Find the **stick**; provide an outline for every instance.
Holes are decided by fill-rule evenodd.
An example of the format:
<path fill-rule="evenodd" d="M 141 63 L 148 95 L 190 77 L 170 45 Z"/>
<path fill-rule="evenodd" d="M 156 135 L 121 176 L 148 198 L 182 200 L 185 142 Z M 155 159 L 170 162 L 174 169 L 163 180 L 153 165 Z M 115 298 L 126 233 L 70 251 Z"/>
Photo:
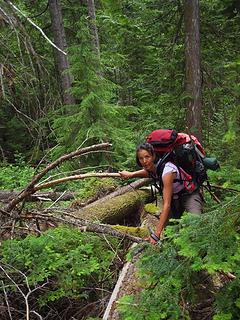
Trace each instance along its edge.
<path fill-rule="evenodd" d="M 210 194 L 215 201 L 219 204 L 221 203 L 220 199 L 210 190 L 208 186 L 204 185 L 203 186 Z"/>
<path fill-rule="evenodd" d="M 232 188 L 228 188 L 216 185 L 212 185 L 211 183 L 211 187 L 218 189 L 229 191 L 234 192 L 240 193 L 240 190 L 239 190 Z"/>

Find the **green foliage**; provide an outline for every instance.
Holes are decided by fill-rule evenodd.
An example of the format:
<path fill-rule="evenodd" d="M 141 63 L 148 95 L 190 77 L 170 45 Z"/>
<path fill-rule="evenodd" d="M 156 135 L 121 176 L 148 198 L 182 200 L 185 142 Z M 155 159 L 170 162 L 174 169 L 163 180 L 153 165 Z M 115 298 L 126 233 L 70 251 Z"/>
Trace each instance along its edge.
<path fill-rule="evenodd" d="M 235 188 L 235 189 L 240 191 L 240 187 L 239 189 L 240 183 L 240 169 L 238 169 L 228 165 L 229 166 L 221 166 L 220 170 L 214 171 L 209 171 L 208 174 L 210 178 L 211 181 L 216 184 L 227 188 Z"/>
<path fill-rule="evenodd" d="M 213 277 L 220 273 L 229 272 L 236 274 L 236 279 L 229 281 L 223 283 L 212 291 L 216 300 L 214 312 L 215 316 L 214 319 L 239 319 L 239 294 L 240 284 L 239 280 L 240 270 L 240 246 L 238 230 L 239 226 L 240 197 L 238 196 L 230 202 L 218 207 L 216 211 L 208 212 L 200 216 L 195 216 L 191 214 L 185 214 L 178 224 L 168 225 L 166 232 L 167 239 L 162 241 L 160 245 L 156 247 L 148 246 L 143 253 L 138 263 L 139 268 L 140 282 L 143 289 L 137 296 L 127 296 L 119 300 L 119 310 L 121 311 L 123 319 L 130 320 L 136 318 L 143 320 L 148 319 L 189 319 L 194 308 L 198 300 L 199 291 L 206 276 L 206 272 Z M 207 287 L 205 295 L 209 293 Z M 208 286 L 212 285 L 210 280 Z M 204 278 L 201 273 L 205 273 Z"/>
<path fill-rule="evenodd" d="M 64 227 L 60 227 L 49 231 L 39 237 L 29 236 L 23 240 L 18 240 L 6 241 L 2 243 L 1 252 L 2 262 L 6 263 L 18 270 L 24 271 L 30 285 L 42 284 L 48 280 L 50 284 L 44 294 L 40 296 L 39 301 L 42 305 L 49 301 L 59 300 L 62 297 L 71 297 L 77 299 L 88 299 L 90 292 L 87 288 L 97 286 L 101 283 L 101 286 L 106 288 L 111 285 L 115 273 L 111 274 L 110 268 L 114 261 L 114 248 L 117 249 L 117 242 L 110 239 L 111 247 L 106 241 L 95 235 L 87 233 L 82 233 L 77 230 Z"/>
<path fill-rule="evenodd" d="M 86 181 L 82 181 L 77 185 L 75 185 L 74 189 L 77 190 L 77 195 L 81 200 L 88 199 L 97 195 L 105 194 L 108 190 L 112 190 L 116 185 L 116 180 L 114 180 L 110 178 L 105 178 L 101 179 L 97 178 L 92 178 L 88 179 L 84 180 Z"/>
<path fill-rule="evenodd" d="M 3 161 L 0 165 L 1 170 L 0 171 L 0 189 L 7 189 L 11 190 L 12 189 L 19 190 L 26 186 L 31 180 L 34 174 L 34 169 L 27 164 L 24 159 L 22 155 L 16 152 L 15 157 L 15 164 L 9 164 Z"/>

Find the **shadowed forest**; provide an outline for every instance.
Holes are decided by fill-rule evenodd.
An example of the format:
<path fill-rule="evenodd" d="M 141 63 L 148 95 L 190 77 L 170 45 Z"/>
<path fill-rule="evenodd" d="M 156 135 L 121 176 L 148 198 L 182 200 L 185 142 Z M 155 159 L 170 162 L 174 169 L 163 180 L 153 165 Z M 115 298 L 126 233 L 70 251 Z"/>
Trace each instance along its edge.
<path fill-rule="evenodd" d="M 109 320 L 183 320 L 240 320 L 240 168 L 239 145 L 240 123 L 240 3 L 236 0 L 27 0 L 0 1 L 0 242 L 0 319 L 7 320 L 37 319 L 52 320 L 100 319 Z M 144 221 L 153 224 L 161 208 L 161 196 L 156 207 L 148 180 L 131 179 L 127 181 L 120 178 L 118 171 L 137 169 L 135 149 L 152 130 L 173 128 L 180 132 L 194 134 L 202 144 L 208 157 L 216 157 L 220 165 L 219 170 L 207 172 L 211 188 L 205 182 L 202 187 L 204 195 L 204 213 L 198 217 L 186 212 L 179 221 L 172 221 L 166 229 L 160 242 L 155 247 L 143 239 L 150 234 Z M 128 261 L 136 267 L 136 277 L 114 303 L 114 313 L 105 313 L 120 273 Z"/>

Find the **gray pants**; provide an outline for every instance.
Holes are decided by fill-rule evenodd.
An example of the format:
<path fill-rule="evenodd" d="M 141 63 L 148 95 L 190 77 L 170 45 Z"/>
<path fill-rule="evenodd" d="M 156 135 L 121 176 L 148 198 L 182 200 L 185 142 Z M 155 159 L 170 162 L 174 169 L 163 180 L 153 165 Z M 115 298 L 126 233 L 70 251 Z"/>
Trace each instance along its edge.
<path fill-rule="evenodd" d="M 197 190 L 190 194 L 181 194 L 173 197 L 171 205 L 171 214 L 170 218 L 179 219 L 182 215 L 184 211 L 199 215 L 200 214 L 202 213 L 203 199 L 201 194 L 199 190 Z"/>

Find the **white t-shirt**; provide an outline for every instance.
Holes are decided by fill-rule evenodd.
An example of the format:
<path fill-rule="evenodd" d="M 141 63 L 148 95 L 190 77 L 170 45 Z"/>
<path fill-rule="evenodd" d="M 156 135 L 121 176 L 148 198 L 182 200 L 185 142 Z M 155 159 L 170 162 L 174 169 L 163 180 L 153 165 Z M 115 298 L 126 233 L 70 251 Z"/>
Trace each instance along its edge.
<path fill-rule="evenodd" d="M 179 171 L 176 165 L 175 165 L 171 162 L 167 162 L 164 167 L 162 175 L 162 178 L 167 174 L 171 172 L 174 173 L 176 173 L 176 179 L 180 179 L 180 176 Z M 184 188 L 183 184 L 177 181 L 173 183 L 173 194 L 177 194 L 179 192 Z"/>

